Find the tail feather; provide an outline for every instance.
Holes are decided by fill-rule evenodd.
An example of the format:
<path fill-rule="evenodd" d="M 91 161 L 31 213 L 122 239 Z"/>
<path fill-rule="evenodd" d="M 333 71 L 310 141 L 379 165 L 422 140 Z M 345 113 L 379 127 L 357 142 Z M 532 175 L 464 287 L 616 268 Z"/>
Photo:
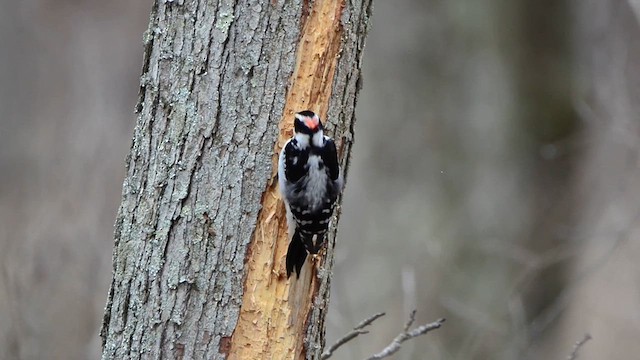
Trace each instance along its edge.
<path fill-rule="evenodd" d="M 297 278 L 299 278 L 302 268 L 305 262 L 307 256 L 307 252 L 301 238 L 300 232 L 296 229 L 289 245 L 286 260 L 287 278 L 289 278 L 291 274 L 295 270 L 297 274 Z"/>

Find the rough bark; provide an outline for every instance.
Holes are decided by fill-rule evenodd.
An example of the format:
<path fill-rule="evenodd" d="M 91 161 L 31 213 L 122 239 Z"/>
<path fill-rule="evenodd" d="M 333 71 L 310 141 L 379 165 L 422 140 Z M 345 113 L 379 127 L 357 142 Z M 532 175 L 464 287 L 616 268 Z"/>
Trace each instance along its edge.
<path fill-rule="evenodd" d="M 287 243 L 284 212 L 275 183 L 275 156 L 290 133 L 293 111 L 309 108 L 319 113 L 326 121 L 327 132 L 336 138 L 343 167 L 346 171 L 352 142 L 355 101 L 360 82 L 360 62 L 372 1 L 319 0 L 312 2 L 264 1 L 223 1 L 206 3 L 179 1 L 156 1 L 152 9 L 149 28 L 144 37 L 145 51 L 137 120 L 115 232 L 114 272 L 101 332 L 104 359 L 147 358 L 250 358 L 319 358 L 324 342 L 324 311 L 328 302 L 336 219 L 325 256 L 305 268 L 299 280 L 285 278 L 284 261 Z"/>

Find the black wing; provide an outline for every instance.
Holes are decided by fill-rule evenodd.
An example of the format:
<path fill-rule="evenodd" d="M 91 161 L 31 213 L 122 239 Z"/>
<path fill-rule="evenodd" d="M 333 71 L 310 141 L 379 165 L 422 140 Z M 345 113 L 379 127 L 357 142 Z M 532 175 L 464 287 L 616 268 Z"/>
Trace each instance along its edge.
<path fill-rule="evenodd" d="M 305 175 L 308 170 L 306 167 L 310 150 L 306 149 L 302 150 L 298 148 L 296 139 L 292 139 L 285 147 L 285 175 L 288 181 L 292 182 L 296 182 Z"/>
<path fill-rule="evenodd" d="M 337 180 L 339 176 L 339 167 L 336 147 L 334 141 L 330 138 L 326 138 L 325 146 L 323 148 L 320 154 L 323 161 L 328 170 L 331 180 Z"/>

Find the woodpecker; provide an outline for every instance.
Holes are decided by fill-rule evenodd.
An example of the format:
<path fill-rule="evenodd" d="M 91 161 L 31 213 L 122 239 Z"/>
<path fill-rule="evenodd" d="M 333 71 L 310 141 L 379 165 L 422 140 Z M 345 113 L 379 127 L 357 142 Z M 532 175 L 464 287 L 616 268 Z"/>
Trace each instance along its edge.
<path fill-rule="evenodd" d="M 289 236 L 291 237 L 286 258 L 287 278 L 295 271 L 298 278 L 308 253 L 317 254 L 322 247 L 337 198 L 342 189 L 343 179 L 339 168 L 335 142 L 323 133 L 323 127 L 318 115 L 311 111 L 305 110 L 295 114 L 294 123 L 294 135 L 285 145 L 280 153 L 278 170 L 279 186 L 286 208 Z"/>

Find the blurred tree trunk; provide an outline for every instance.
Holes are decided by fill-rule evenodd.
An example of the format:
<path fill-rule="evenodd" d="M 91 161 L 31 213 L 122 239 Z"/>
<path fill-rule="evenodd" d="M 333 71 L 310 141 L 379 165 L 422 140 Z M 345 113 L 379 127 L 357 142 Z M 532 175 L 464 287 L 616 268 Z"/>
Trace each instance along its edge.
<path fill-rule="evenodd" d="M 233 1 L 214 4 L 186 1 L 155 1 L 149 27 L 144 37 L 145 51 L 138 110 L 139 115 L 127 167 L 120 209 L 116 222 L 112 281 L 101 333 L 104 359 L 141 358 L 196 358 L 219 359 L 318 358 L 324 344 L 324 321 L 333 256 L 335 222 L 326 255 L 317 263 L 307 263 L 299 280 L 285 278 L 284 259 L 288 241 L 283 207 L 278 195 L 275 177 L 276 153 L 291 134 L 293 112 L 308 108 L 317 111 L 326 122 L 327 131 L 337 139 L 342 165 L 346 169 L 352 141 L 355 101 L 360 82 L 360 61 L 371 8 L 371 1 L 318 0 L 313 2 L 259 1 Z"/>

